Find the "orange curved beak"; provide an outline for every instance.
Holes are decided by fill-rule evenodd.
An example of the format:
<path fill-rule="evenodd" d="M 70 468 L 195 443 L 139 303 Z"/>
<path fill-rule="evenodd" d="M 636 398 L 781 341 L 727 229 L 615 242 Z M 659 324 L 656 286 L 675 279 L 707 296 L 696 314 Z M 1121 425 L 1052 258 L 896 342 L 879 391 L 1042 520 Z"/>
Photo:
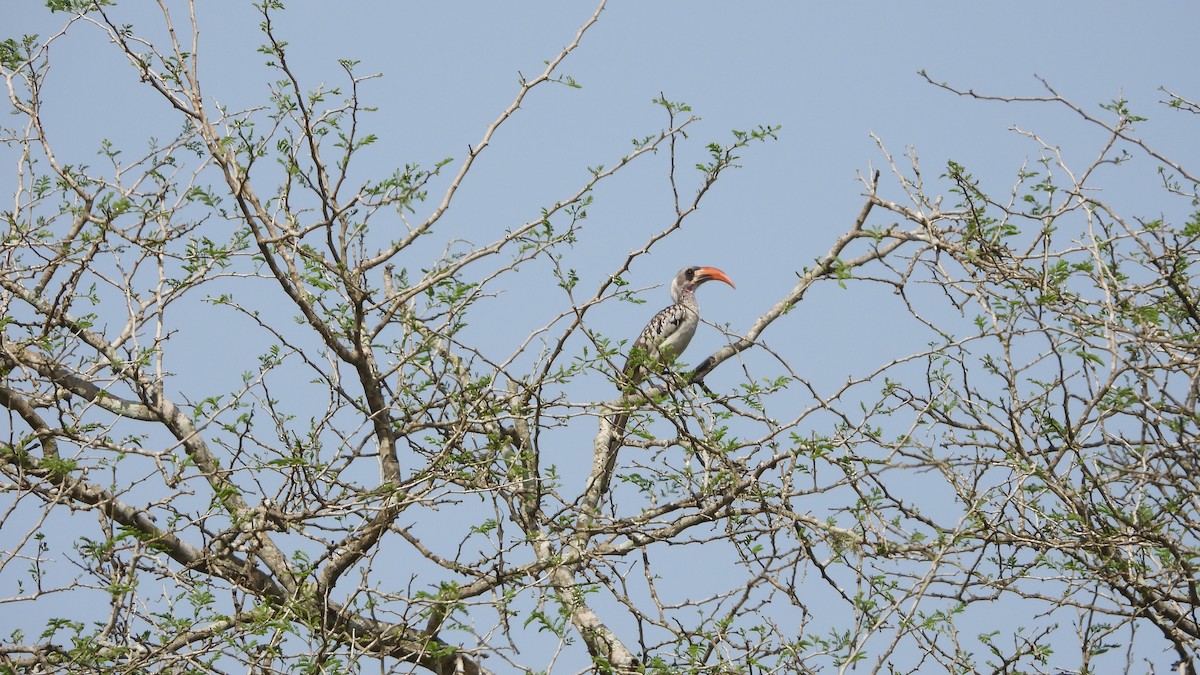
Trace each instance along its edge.
<path fill-rule="evenodd" d="M 736 287 L 730 278 L 721 270 L 714 267 L 700 267 L 697 271 L 697 275 L 700 281 L 718 280 L 723 282 L 736 289 Z"/>

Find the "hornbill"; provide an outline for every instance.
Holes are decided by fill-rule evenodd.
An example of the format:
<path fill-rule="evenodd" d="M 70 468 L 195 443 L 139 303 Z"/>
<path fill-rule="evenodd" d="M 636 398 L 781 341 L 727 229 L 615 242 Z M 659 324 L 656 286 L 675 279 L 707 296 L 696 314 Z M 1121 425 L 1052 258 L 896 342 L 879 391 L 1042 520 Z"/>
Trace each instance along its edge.
<path fill-rule="evenodd" d="M 658 312 L 650 321 L 633 344 L 622 372 L 623 376 L 622 388 L 628 390 L 645 378 L 651 368 L 665 368 L 681 355 L 694 335 L 699 322 L 699 307 L 695 297 L 695 291 L 701 284 L 714 279 L 724 282 L 734 287 L 733 281 L 722 271 L 714 267 L 693 266 L 681 269 L 672 282 L 671 293 L 675 303 Z"/>
<path fill-rule="evenodd" d="M 701 284 L 711 280 L 719 280 L 736 288 L 730 278 L 722 271 L 714 267 L 692 266 L 680 270 L 672 282 L 671 293 L 675 303 L 658 312 L 645 327 L 630 349 L 619 385 L 626 394 L 632 393 L 637 385 L 653 370 L 664 370 L 683 353 L 694 335 L 699 322 L 699 307 L 694 293 Z M 629 412 L 619 412 L 612 418 L 612 439 L 609 445 L 600 494 L 606 489 L 615 465 L 617 452 L 624 438 L 624 430 L 629 416 Z"/>

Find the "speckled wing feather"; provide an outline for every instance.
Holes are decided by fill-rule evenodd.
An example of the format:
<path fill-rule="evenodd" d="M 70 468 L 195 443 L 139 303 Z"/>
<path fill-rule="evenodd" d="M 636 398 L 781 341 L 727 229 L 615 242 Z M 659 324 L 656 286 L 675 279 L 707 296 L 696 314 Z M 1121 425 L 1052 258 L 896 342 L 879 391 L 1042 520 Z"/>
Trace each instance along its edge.
<path fill-rule="evenodd" d="M 698 319 L 695 309 L 683 304 L 674 304 L 663 309 L 653 317 L 632 346 L 623 371 L 627 385 L 635 384 L 643 379 L 651 365 L 665 365 L 680 355 L 687 346 L 695 332 Z"/>

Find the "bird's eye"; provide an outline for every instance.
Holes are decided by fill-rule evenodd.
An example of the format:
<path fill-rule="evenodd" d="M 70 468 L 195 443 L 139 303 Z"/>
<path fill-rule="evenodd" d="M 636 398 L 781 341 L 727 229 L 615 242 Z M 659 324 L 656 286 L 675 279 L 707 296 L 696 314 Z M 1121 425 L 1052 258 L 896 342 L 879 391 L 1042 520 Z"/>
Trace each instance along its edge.
<path fill-rule="evenodd" d="M 695 276 L 696 268 L 693 267 L 686 270 L 686 275 L 685 275 L 688 280 L 692 280 Z"/>

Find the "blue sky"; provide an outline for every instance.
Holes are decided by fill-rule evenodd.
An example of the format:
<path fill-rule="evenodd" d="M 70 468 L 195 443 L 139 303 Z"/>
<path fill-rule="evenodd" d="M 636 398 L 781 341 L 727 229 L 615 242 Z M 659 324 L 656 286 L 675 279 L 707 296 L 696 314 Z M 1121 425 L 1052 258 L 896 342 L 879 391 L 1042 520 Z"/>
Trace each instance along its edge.
<path fill-rule="evenodd" d="M 466 240 L 486 241 L 582 184 L 589 166 L 610 163 L 630 150 L 630 140 L 659 130 L 666 120 L 652 98 L 687 102 L 702 119 L 691 131 L 692 145 L 684 151 L 696 162 L 708 141 L 728 142 L 730 130 L 778 123 L 779 141 L 748 148 L 739 169 L 725 176 L 686 229 L 634 265 L 629 279 L 638 287 L 667 283 L 678 268 L 693 263 L 721 267 L 739 288 L 705 286 L 700 297 L 706 318 L 740 333 L 793 286 L 796 272 L 826 251 L 835 236 L 850 225 L 863 203 L 856 173 L 883 168 L 885 196 L 890 179 L 870 133 L 877 134 L 895 157 L 914 147 L 932 184 L 950 158 L 967 166 L 993 190 L 1006 191 L 1023 162 L 1036 159 L 1041 149 L 1009 127 L 1036 131 L 1080 163 L 1097 153 L 1102 137 L 1063 107 L 971 101 L 926 84 L 918 74 L 995 95 L 1043 96 L 1039 75 L 1080 106 L 1099 114 L 1099 105 L 1121 95 L 1151 121 L 1138 132 L 1176 157 L 1195 158 L 1200 138 L 1186 129 L 1188 119 L 1157 104 L 1160 86 L 1196 94 L 1195 29 L 1200 23 L 1200 6 L 1190 3 L 1040 2 L 980 3 L 948 2 L 717 3 L 614 2 L 560 70 L 582 86 L 537 89 L 481 158 L 444 225 Z M 584 2 L 376 3 L 295 3 L 279 24 L 296 70 L 310 87 L 344 82 L 336 59 L 360 59 L 358 71 L 384 74 L 364 85 L 363 97 L 379 109 L 368 121 L 382 141 L 370 151 L 364 170 L 461 158 L 515 94 L 518 72 L 531 77 L 570 40 L 595 6 Z M 64 161 L 92 163 L 101 137 L 138 147 L 151 135 L 168 138 L 177 124 L 145 107 L 150 100 L 96 32 L 90 44 L 80 36 L 55 48 L 48 120 Z M 899 309 L 885 291 L 857 288 L 852 298 L 831 285 L 816 292 L 764 337 L 814 380 L 832 386 L 926 340 L 924 335 L 897 333 L 889 317 Z M 662 159 L 654 158 L 602 188 L 570 261 L 589 292 L 671 217 Z M 209 2 L 200 6 L 202 75 L 209 98 L 235 108 L 260 104 L 273 74 L 262 67 L 256 18 L 244 9 Z M 668 294 L 657 288 L 641 307 L 613 303 L 598 314 L 612 337 L 631 339 Z M 505 308 L 539 291 L 515 286 L 504 293 L 487 328 L 505 354 L 529 329 Z M 4 33 L 49 33 L 61 19 L 48 16 L 35 2 L 7 8 Z M 1142 180 L 1114 185 L 1112 198 L 1149 218 L 1159 214 L 1145 171 Z M 694 363 L 727 339 L 711 327 L 702 328 L 688 354 Z M 227 344 L 201 339 L 193 345 L 199 363 L 206 347 L 228 358 Z M 444 181 L 435 184 L 420 219 L 439 199 Z M 7 179 L 13 165 L 0 154 Z"/>
<path fill-rule="evenodd" d="M 1038 157 L 1038 147 L 1008 130 L 1013 125 L 1039 132 L 1081 160 L 1095 152 L 1100 137 L 1064 108 L 969 101 L 927 85 L 917 74 L 922 68 L 938 81 L 1001 95 L 1045 95 L 1037 75 L 1089 109 L 1122 94 L 1156 122 L 1147 137 L 1191 153 L 1197 149 L 1194 135 L 1175 133 L 1156 87 L 1186 87 L 1195 80 L 1190 31 L 1200 12 L 1184 3 L 1151 5 L 1132 11 L 1127 3 L 695 3 L 612 3 L 564 68 L 583 88 L 551 87 L 536 91 L 497 138 L 470 178 L 449 221 L 460 223 L 465 234 L 518 222 L 580 183 L 588 166 L 610 163 L 629 149 L 629 139 L 658 130 L 666 119 L 650 101 L 662 92 L 670 100 L 687 102 L 703 120 L 693 131 L 695 154 L 709 141 L 727 142 L 729 130 L 781 124 L 780 141 L 748 150 L 741 170 L 728 174 L 685 233 L 633 268 L 635 285 L 665 283 L 681 265 L 700 263 L 721 266 L 738 282 L 737 296 L 705 289 L 708 318 L 746 327 L 858 212 L 862 188 L 854 176 L 884 163 L 869 134 L 876 133 L 896 157 L 914 147 L 930 180 L 953 158 L 999 190 L 1008 185 L 1022 162 Z M 344 83 L 336 58 L 359 59 L 359 71 L 384 73 L 364 86 L 364 96 L 380 109 L 370 121 L 382 139 L 366 166 L 428 165 L 447 156 L 459 159 L 514 94 L 518 73 L 533 74 L 569 40 L 594 7 L 588 2 L 557 3 L 359 3 L 352 12 L 331 4 L 295 5 L 280 21 L 294 65 L 309 86 Z M 87 162 L 101 138 L 168 137 L 175 121 L 156 123 L 127 73 L 96 36 L 93 45 L 78 39 L 59 47 L 53 93 L 76 102 L 50 109 L 53 130 Z M 595 267 L 578 264 L 582 279 L 595 283 L 670 216 L 659 165 L 634 174 L 657 183 L 644 190 L 618 180 L 591 210 L 593 225 L 579 244 Z M 271 74 L 262 67 L 256 18 L 248 13 L 201 6 L 203 73 L 208 96 L 235 109 L 258 103 Z M 51 25 L 34 3 L 21 3 L 10 25 L 48 34 Z M 815 311 L 825 322 L 850 320 L 836 304 Z M 645 316 L 612 316 L 635 335 Z M 702 333 L 696 346 L 713 345 Z"/>
<path fill-rule="evenodd" d="M 664 116 L 649 101 L 660 94 L 689 103 L 703 120 L 693 135 L 700 141 L 728 139 L 728 130 L 779 123 L 781 141 L 754 149 L 698 217 L 698 230 L 667 247 L 662 264 L 671 270 L 696 260 L 725 264 L 741 283 L 763 281 L 765 293 L 787 279 L 795 266 L 785 259 L 738 268 L 738 260 L 762 260 L 768 248 L 811 258 L 857 211 L 861 189 L 854 174 L 882 162 L 868 134 L 874 131 L 896 156 L 912 145 L 932 178 L 950 157 L 1003 184 L 1037 148 L 1006 130 L 1012 125 L 1043 132 L 1069 151 L 1087 156 L 1097 139 L 1065 110 L 1041 106 L 972 102 L 927 85 L 916 73 L 923 68 L 935 79 L 994 94 L 1042 95 L 1041 75 L 1065 96 L 1090 109 L 1121 94 L 1154 119 L 1168 114 L 1156 106 L 1158 85 L 1186 88 L 1194 79 L 1190 30 L 1199 11 L 1180 2 L 1131 10 L 1128 3 L 777 3 L 612 3 L 564 68 L 583 88 L 548 87 L 534 93 L 482 162 L 464 200 L 498 222 L 526 217 L 531 208 L 577 184 L 585 167 L 608 161 L 628 149 L 631 137 L 659 128 Z M 517 72 L 534 73 L 563 46 L 594 7 L 584 2 L 551 3 L 359 3 L 352 12 L 335 5 L 295 6 L 280 21 L 294 64 L 309 85 L 343 83 L 336 58 L 361 59 L 359 71 L 385 74 L 364 86 L 365 96 L 381 109 L 371 121 L 382 138 L 379 166 L 461 157 L 514 94 Z M 142 139 L 152 130 L 167 136 L 174 121 L 158 128 L 121 67 L 97 41 L 64 43 L 52 84 L 79 104 L 49 110 L 67 147 L 79 147 L 79 161 L 90 161 L 99 137 Z M 254 15 L 201 6 L 202 56 L 208 96 L 234 108 L 258 102 L 271 75 L 263 69 Z M 620 204 L 604 204 L 605 228 L 622 236 L 605 238 L 615 256 L 662 223 L 661 198 L 648 190 L 623 192 Z M 20 3 L 9 25 L 47 34 L 52 25 L 35 3 Z M 1194 138 L 1164 136 L 1183 151 L 1195 150 Z M 670 276 L 644 268 L 645 283 L 663 282 Z M 721 250 L 706 255 L 705 243 L 719 241 Z"/>

